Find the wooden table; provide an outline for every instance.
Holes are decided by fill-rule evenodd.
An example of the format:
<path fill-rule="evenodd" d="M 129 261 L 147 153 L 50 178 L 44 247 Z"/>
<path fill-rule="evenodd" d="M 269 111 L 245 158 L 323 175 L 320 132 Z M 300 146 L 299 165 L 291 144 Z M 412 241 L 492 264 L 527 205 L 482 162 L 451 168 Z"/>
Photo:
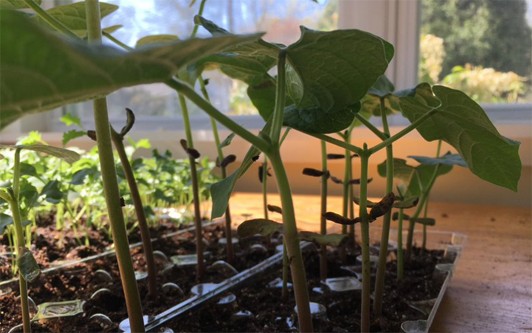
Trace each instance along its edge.
<path fill-rule="evenodd" d="M 467 235 L 468 239 L 450 285 L 431 328 L 431 332 L 515 332 L 532 331 L 532 214 L 531 207 L 488 206 L 438 202 L 429 204 L 429 215 L 437 219 L 435 230 L 459 232 Z M 235 193 L 230 200 L 232 215 L 236 224 L 246 219 L 263 216 L 262 195 L 255 193 Z M 298 228 L 306 230 L 318 230 L 319 210 L 319 196 L 294 195 Z M 330 196 L 328 202 L 328 210 L 341 213 L 341 198 Z M 269 203 L 279 205 L 278 195 L 270 194 L 268 198 Z M 279 220 L 279 214 L 270 213 L 272 219 Z"/>

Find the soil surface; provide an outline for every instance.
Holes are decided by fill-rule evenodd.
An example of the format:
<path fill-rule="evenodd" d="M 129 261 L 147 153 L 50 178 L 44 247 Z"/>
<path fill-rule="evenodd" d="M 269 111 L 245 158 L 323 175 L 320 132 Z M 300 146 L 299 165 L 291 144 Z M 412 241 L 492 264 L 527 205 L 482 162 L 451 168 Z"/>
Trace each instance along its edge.
<path fill-rule="evenodd" d="M 113 255 L 107 255 L 63 268 L 46 272 L 29 284 L 29 295 L 36 304 L 55 301 L 84 300 L 83 313 L 70 317 L 42 319 L 33 323 L 34 332 L 119 332 L 118 324 L 127 317 L 117 264 Z M 297 319 L 294 310 L 294 302 L 290 292 L 288 298 L 283 299 L 280 288 L 267 288 L 266 284 L 283 275 L 279 267 L 232 291 L 236 297 L 222 305 L 215 299 L 201 308 L 166 323 L 160 329 L 169 328 L 176 332 L 185 331 L 283 332 L 297 330 Z M 381 318 L 373 318 L 372 331 L 400 331 L 399 325 L 406 320 L 425 319 L 427 315 L 409 306 L 409 302 L 436 298 L 444 279 L 434 272 L 435 265 L 443 260 L 443 251 L 422 251 L 417 248 L 412 260 L 406 267 L 406 278 L 399 283 L 395 279 L 395 261 L 389 261 L 385 290 L 384 313 Z M 360 291 L 333 293 L 324 288 L 319 278 L 319 254 L 316 249 L 304 252 L 311 300 L 325 306 L 326 314 L 315 318 L 315 330 L 325 332 L 346 332 L 359 331 L 359 319 Z M 89 231 L 89 246 L 81 245 L 75 235 L 56 231 L 52 224 L 41 223 L 36 232 L 37 238 L 31 250 L 42 268 L 47 268 L 65 260 L 82 258 L 100 253 L 108 248 L 111 240 L 94 231 Z M 153 316 L 189 298 L 191 289 L 197 282 L 194 266 L 178 266 L 158 259 L 158 277 L 159 293 L 156 298 L 148 296 L 146 279 L 141 279 L 138 284 L 145 315 Z M 236 249 L 234 266 L 239 272 L 255 265 L 272 255 L 280 242 L 278 238 L 270 239 L 257 237 L 253 239 L 241 240 Z M 194 231 L 185 231 L 172 237 L 160 238 L 179 229 L 169 223 L 162 223 L 158 228 L 152 230 L 152 237 L 160 239 L 153 243 L 154 249 L 162 252 L 168 256 L 193 253 L 195 249 Z M 11 283 L 0 287 L 0 333 L 8 332 L 10 328 L 21 323 L 18 283 Z M 224 235 L 222 225 L 214 225 L 206 228 L 204 235 L 208 255 L 206 260 L 207 268 L 216 261 L 225 259 L 225 248 L 217 243 Z M 355 247 L 348 251 L 344 261 L 339 260 L 337 251 L 330 249 L 328 256 L 329 277 L 355 276 L 341 267 L 356 265 L 356 257 L 361 252 Z M 233 273 L 218 269 L 208 269 L 204 282 L 220 283 Z M 141 248 L 137 247 L 130 250 L 136 271 L 145 271 L 145 264 Z M 0 282 L 11 278 L 10 259 L 6 256 L 0 256 Z M 138 236 L 130 238 L 131 243 L 139 241 Z M 5 239 L 1 239 L 3 246 L 7 245 Z M 32 308 L 32 315 L 37 311 Z"/>

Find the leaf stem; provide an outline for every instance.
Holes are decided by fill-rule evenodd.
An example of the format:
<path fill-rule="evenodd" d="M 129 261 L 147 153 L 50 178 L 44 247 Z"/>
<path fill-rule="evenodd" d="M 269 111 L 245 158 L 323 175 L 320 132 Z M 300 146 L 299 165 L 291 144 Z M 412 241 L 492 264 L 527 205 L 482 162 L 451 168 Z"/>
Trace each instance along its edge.
<path fill-rule="evenodd" d="M 337 139 L 324 134 L 303 132 L 304 133 L 306 134 L 327 142 L 348 150 L 357 154 L 359 155 L 364 151 L 361 148 Z"/>
<path fill-rule="evenodd" d="M 260 137 L 256 136 L 241 126 L 217 109 L 206 100 L 197 94 L 195 90 L 183 81 L 174 78 L 174 79 L 164 82 L 169 86 L 185 96 L 209 115 L 230 130 L 262 151 L 269 149 L 270 144 Z"/>
<path fill-rule="evenodd" d="M 79 37 L 74 33 L 67 27 L 62 23 L 55 18 L 44 10 L 36 3 L 32 0 L 24 0 L 25 4 L 33 10 L 35 11 L 38 16 L 46 22 L 52 27 L 58 31 L 68 36 L 78 39 Z"/>
<path fill-rule="evenodd" d="M 274 109 L 272 121 L 272 126 L 270 132 L 270 137 L 275 147 L 280 146 L 280 135 L 283 124 L 284 115 L 284 111 L 286 96 L 286 66 L 286 50 L 281 49 L 278 56 L 277 71 L 277 75 L 276 96 Z"/>
<path fill-rule="evenodd" d="M 429 118 L 438 111 L 438 108 L 434 108 L 424 114 L 402 130 L 393 135 L 382 142 L 369 149 L 372 154 L 382 149 L 401 138 L 415 129 L 423 122 Z"/>

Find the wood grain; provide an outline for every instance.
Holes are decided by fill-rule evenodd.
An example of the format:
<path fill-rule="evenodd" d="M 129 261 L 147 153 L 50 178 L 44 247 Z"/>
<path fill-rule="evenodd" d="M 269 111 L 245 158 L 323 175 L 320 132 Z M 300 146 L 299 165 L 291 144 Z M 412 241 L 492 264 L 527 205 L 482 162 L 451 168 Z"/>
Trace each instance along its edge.
<path fill-rule="evenodd" d="M 437 218 L 437 223 L 433 230 L 459 232 L 467 235 L 467 241 L 453 278 L 431 328 L 431 332 L 521 332 L 532 331 L 532 207 L 491 206 L 436 202 L 429 205 L 429 216 Z M 262 199 L 261 195 L 256 193 L 237 193 L 232 196 L 230 203 L 235 225 L 246 219 L 263 216 Z M 306 230 L 319 230 L 319 197 L 311 195 L 294 195 L 298 228 Z M 341 213 L 342 199 L 336 196 L 330 196 L 327 210 Z M 277 195 L 269 194 L 269 204 L 281 205 Z M 270 213 L 270 218 L 278 221 L 282 220 L 279 214 Z M 330 230 L 337 230 L 335 226 L 331 226 Z M 372 226 L 379 224 L 378 220 Z"/>

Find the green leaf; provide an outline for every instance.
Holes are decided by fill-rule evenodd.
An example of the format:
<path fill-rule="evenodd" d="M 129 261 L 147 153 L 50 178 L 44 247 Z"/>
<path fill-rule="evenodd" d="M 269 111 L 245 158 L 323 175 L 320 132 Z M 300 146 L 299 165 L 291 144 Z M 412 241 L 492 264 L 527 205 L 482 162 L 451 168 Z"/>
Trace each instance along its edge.
<path fill-rule="evenodd" d="M 373 85 L 368 91 L 368 94 L 373 95 L 379 97 L 385 97 L 392 94 L 394 92 L 395 88 L 393 84 L 385 75 L 381 75 Z"/>
<path fill-rule="evenodd" d="M 86 177 L 90 175 L 95 175 L 99 173 L 96 167 L 87 167 L 89 168 L 84 168 L 77 171 L 73 174 L 72 178 L 70 183 L 73 185 L 81 185 L 83 184 Z"/>
<path fill-rule="evenodd" d="M 222 216 L 226 211 L 231 194 L 237 181 L 249 168 L 252 165 L 254 157 L 260 154 L 259 150 L 253 146 L 249 148 L 249 149 L 244 158 L 240 167 L 229 176 L 216 183 L 215 183 L 210 186 L 210 190 L 213 206 L 212 204 L 211 219 Z M 263 131 L 267 131 L 269 127 L 268 123 L 263 129 Z"/>
<path fill-rule="evenodd" d="M 301 240 L 311 241 L 321 245 L 337 246 L 341 245 L 348 240 L 348 236 L 344 234 L 330 234 L 322 235 L 318 233 L 303 231 L 299 233 L 299 235 Z"/>
<path fill-rule="evenodd" d="M 73 151 L 66 149 L 47 145 L 37 144 L 32 144 L 30 145 L 14 145 L 16 146 L 8 145 L 0 145 L 0 148 L 21 149 L 29 150 L 47 154 L 61 159 L 69 163 L 73 163 L 80 159 L 80 155 Z"/>
<path fill-rule="evenodd" d="M 86 12 L 85 3 L 84 1 L 64 5 L 56 6 L 46 11 L 46 12 L 60 22 L 79 37 L 82 38 L 86 38 L 87 34 Z M 120 8 L 116 5 L 100 2 L 99 5 L 101 18 L 103 18 Z M 48 24 L 43 19 L 36 15 L 35 19 L 40 23 L 46 25 Z"/>
<path fill-rule="evenodd" d="M 6 214 L 2 213 L 0 213 L 0 235 L 3 234 L 4 231 L 7 226 L 13 224 L 13 218 L 10 216 Z"/>
<path fill-rule="evenodd" d="M 467 168 L 467 165 L 463 159 L 459 154 L 453 154 L 449 152 L 444 155 L 438 158 L 434 158 L 421 156 L 407 156 L 417 161 L 418 163 L 428 165 L 435 165 L 439 164 L 450 165 L 455 165 Z"/>
<path fill-rule="evenodd" d="M 215 37 L 208 39 L 193 39 L 138 49 L 130 52 L 126 52 L 112 47 L 88 45 L 81 41 L 63 38 L 54 33 L 35 24 L 22 13 L 10 11 L 0 11 L 0 43 L 11 47 L 2 49 L 2 55 L 0 62 L 0 128 L 4 127 L 24 115 L 33 112 L 40 112 L 70 103 L 85 100 L 104 95 L 123 87 L 146 83 L 163 82 L 171 78 L 182 67 L 187 64 L 236 44 L 257 40 L 260 35 Z"/>
<path fill-rule="evenodd" d="M 287 73 L 287 81 L 288 93 L 295 102 L 294 106 L 289 107 L 285 112 L 285 125 L 308 132 L 332 133 L 345 129 L 353 122 L 354 114 L 360 107 L 360 101 L 380 76 L 384 74 L 389 62 L 393 56 L 393 46 L 384 40 L 373 35 L 359 30 L 340 30 L 328 32 L 320 32 L 301 27 L 302 35 L 299 41 L 287 47 L 287 62 L 289 66 Z"/>
<path fill-rule="evenodd" d="M 24 253 L 17 258 L 17 264 L 22 275 L 25 281 L 30 282 L 39 276 L 40 272 L 40 269 L 32 253 L 28 249 L 24 249 Z"/>
<path fill-rule="evenodd" d="M 60 188 L 60 184 L 58 180 L 53 180 L 45 184 L 45 185 L 41 191 L 41 195 L 45 195 L 45 200 L 50 203 L 55 204 L 59 203 L 63 197 L 63 193 Z"/>
<path fill-rule="evenodd" d="M 60 121 L 66 125 L 67 126 L 77 125 L 78 127 L 82 128 L 81 121 L 79 117 L 71 114 L 72 113 L 67 113 L 60 118 Z"/>
<path fill-rule="evenodd" d="M 36 188 L 25 179 L 23 178 L 20 183 L 19 198 L 20 203 L 24 203 L 24 208 L 27 210 L 34 206 L 37 202 L 39 195 L 39 194 Z"/>
<path fill-rule="evenodd" d="M 210 188 L 210 193 L 212 198 L 213 204 L 211 215 L 212 219 L 219 217 L 225 214 L 230 196 L 239 177 L 239 169 L 232 173 L 232 174 L 216 183 L 212 184 Z"/>
<path fill-rule="evenodd" d="M 179 39 L 177 35 L 165 34 L 160 34 L 156 35 L 152 35 L 143 37 L 138 40 L 135 46 L 135 48 L 144 47 L 142 46 L 157 44 L 161 44 L 178 41 Z"/>
<path fill-rule="evenodd" d="M 220 143 L 219 148 L 221 149 L 230 145 L 236 134 L 235 133 L 231 133 Z"/>
<path fill-rule="evenodd" d="M 0 0 L 0 9 L 21 9 L 28 8 L 28 6 L 25 2 L 24 0 Z M 41 0 L 33 0 L 36 4 L 41 5 Z"/>
<path fill-rule="evenodd" d="M 281 232 L 283 228 L 282 222 L 281 223 L 266 219 L 253 219 L 242 222 L 238 227 L 237 232 L 239 238 L 244 238 L 253 236 L 259 234 L 263 236 L 268 237 L 277 232 Z"/>
<path fill-rule="evenodd" d="M 33 176 L 37 176 L 37 172 L 35 167 L 31 164 L 24 162 L 20 162 L 19 166 L 20 168 L 20 174 L 23 175 Z"/>
<path fill-rule="evenodd" d="M 77 138 L 85 136 L 87 132 L 86 131 L 76 130 L 70 130 L 64 133 L 63 132 L 62 143 L 64 145 L 65 145 L 69 142 Z"/>
<path fill-rule="evenodd" d="M 521 173 L 521 162 L 519 156 L 519 143 L 508 139 L 500 135 L 481 107 L 462 92 L 441 86 L 434 86 L 433 90 L 436 97 L 441 101 L 441 105 L 436 113 L 417 128 L 420 134 L 428 141 L 443 140 L 455 148 L 465 161 L 472 172 L 480 178 L 497 185 L 516 191 Z M 416 91 L 416 97 L 401 97 L 401 107 L 404 115 L 412 122 L 430 110 L 430 105 L 425 104 L 426 97 L 432 97 L 425 88 Z"/>

